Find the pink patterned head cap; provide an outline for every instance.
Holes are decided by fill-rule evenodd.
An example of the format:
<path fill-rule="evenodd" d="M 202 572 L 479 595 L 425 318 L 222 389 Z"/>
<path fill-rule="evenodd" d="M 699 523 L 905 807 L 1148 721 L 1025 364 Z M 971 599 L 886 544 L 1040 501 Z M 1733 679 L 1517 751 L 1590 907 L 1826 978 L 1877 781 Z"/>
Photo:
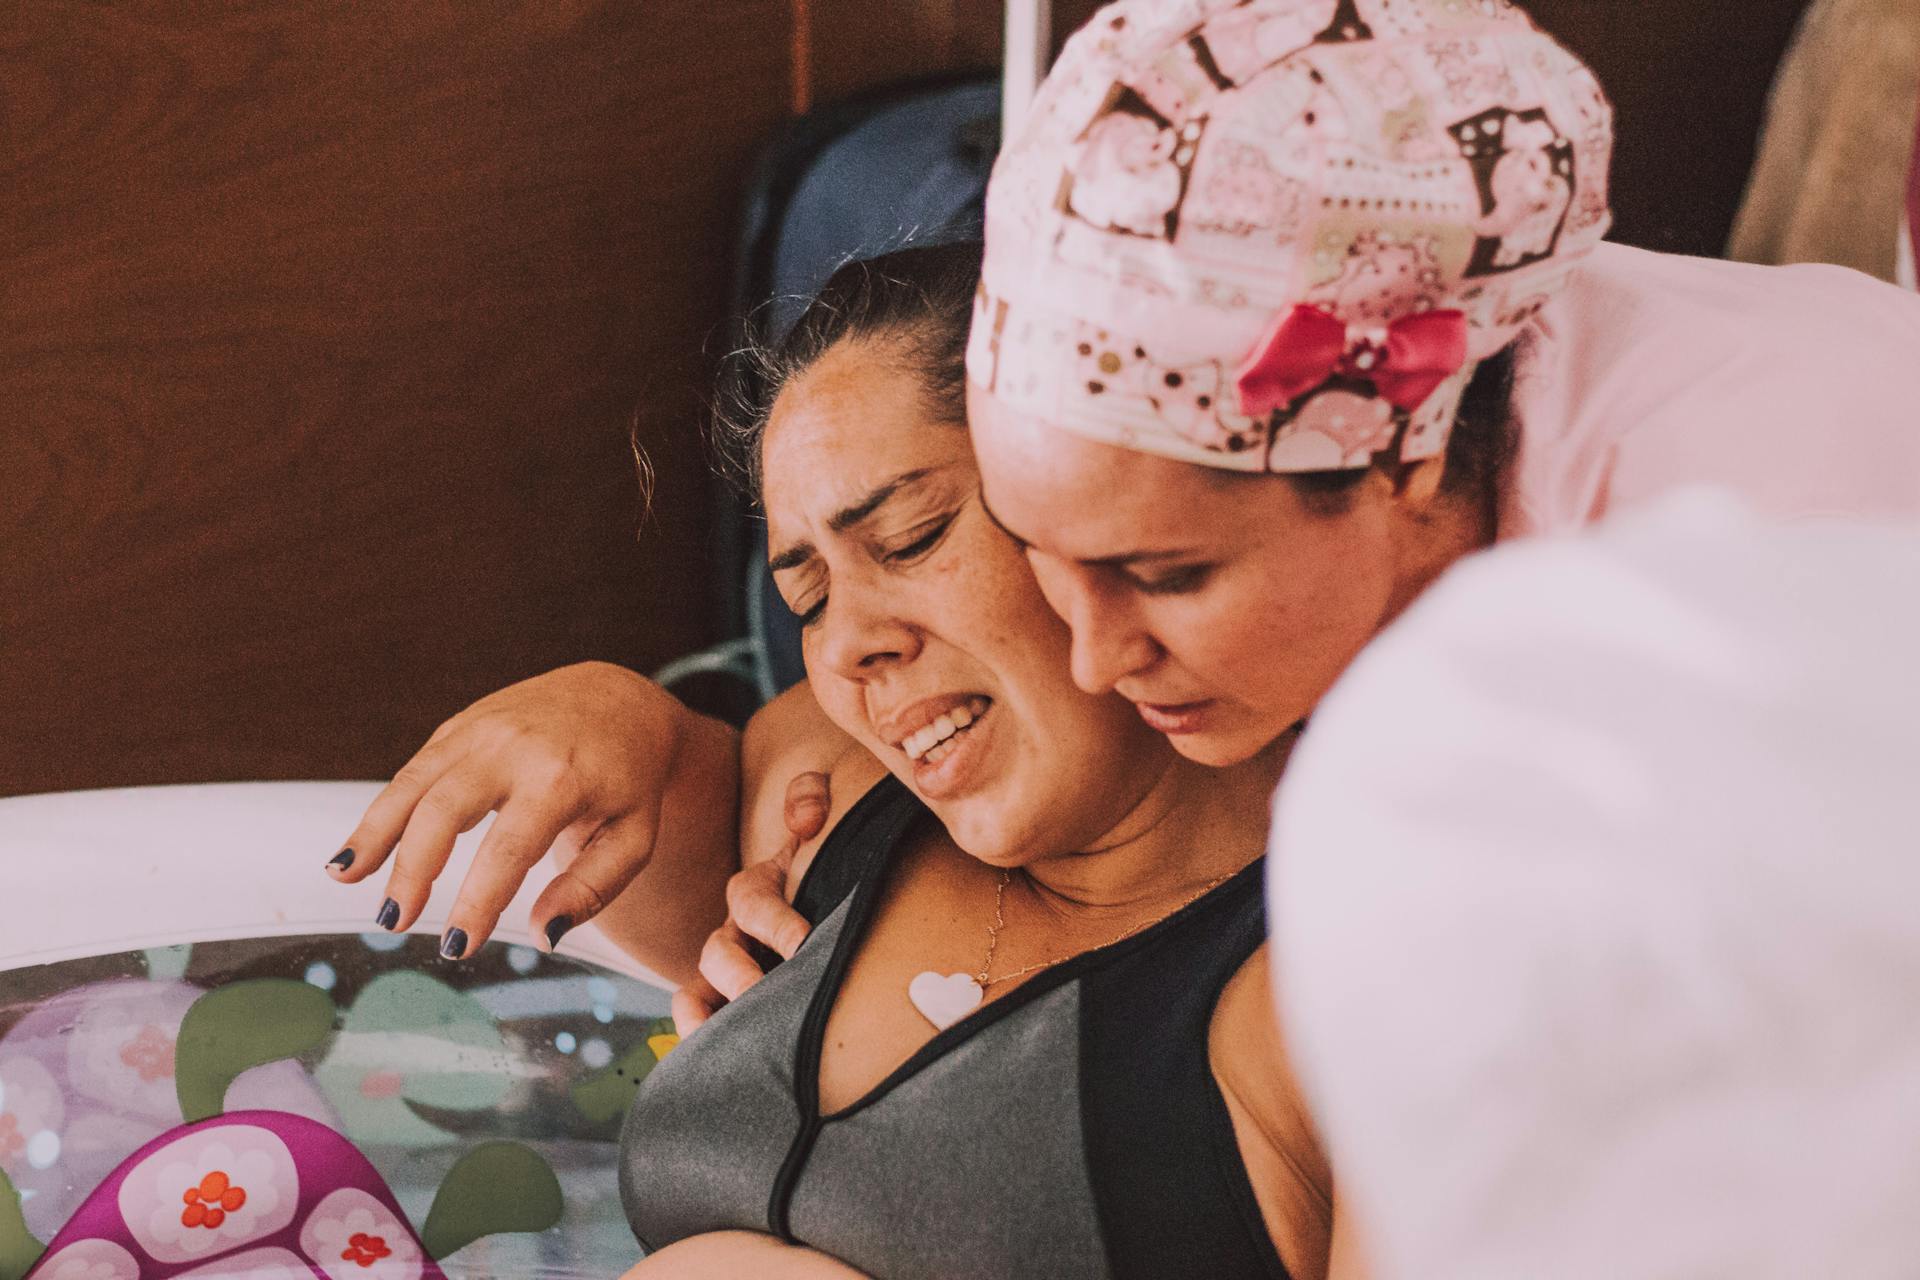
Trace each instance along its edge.
<path fill-rule="evenodd" d="M 1612 109 L 1592 72 L 1505 0 L 1122 0 L 1103 9 L 1071 41 L 1036 99 L 1031 118 L 998 160 L 988 193 L 984 274 L 968 352 L 969 379 L 1008 408 L 1078 435 L 1191 462 L 1242 471 L 1301 472 L 1367 467 L 1381 453 L 1408 461 L 1443 455 L 1460 399 L 1479 361 L 1506 347 L 1607 231 Z"/>

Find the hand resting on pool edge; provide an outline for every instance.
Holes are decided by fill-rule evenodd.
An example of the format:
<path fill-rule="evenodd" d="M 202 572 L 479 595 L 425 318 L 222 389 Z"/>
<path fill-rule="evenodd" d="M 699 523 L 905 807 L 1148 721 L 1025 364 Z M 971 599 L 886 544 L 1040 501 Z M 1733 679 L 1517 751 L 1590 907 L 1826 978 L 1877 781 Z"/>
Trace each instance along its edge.
<path fill-rule="evenodd" d="M 738 930 L 711 928 L 727 877 L 738 871 L 742 888 L 757 874 L 778 894 L 795 853 L 827 822 L 826 768 L 854 743 L 830 724 L 803 688 L 762 709 L 747 735 L 693 712 L 651 681 L 609 663 L 586 662 L 549 672 L 493 693 L 442 724 L 375 799 L 327 870 L 340 883 L 357 883 L 392 862 L 381 927 L 402 931 L 416 920 L 459 835 L 495 813 L 449 916 L 448 932 L 461 931 L 464 956 L 478 951 L 526 877 L 549 852 L 559 870 L 530 910 L 531 927 L 552 947 L 570 930 L 597 919 L 610 939 L 683 989 L 707 1013 L 724 1001 L 695 968 L 696 959 L 712 953 L 720 989 L 736 996 L 761 969 Z M 774 917 L 757 894 L 743 897 L 752 938 L 789 955 L 805 936 L 805 921 L 789 912 Z M 783 797 L 757 785 L 766 768 L 791 777 Z M 744 767 L 751 799 L 735 821 Z"/>

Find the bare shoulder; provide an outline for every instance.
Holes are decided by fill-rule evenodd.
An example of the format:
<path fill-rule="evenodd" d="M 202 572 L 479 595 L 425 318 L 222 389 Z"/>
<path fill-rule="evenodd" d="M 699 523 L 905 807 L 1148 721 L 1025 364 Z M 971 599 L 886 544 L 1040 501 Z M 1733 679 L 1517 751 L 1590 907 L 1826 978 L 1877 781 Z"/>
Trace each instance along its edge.
<path fill-rule="evenodd" d="M 756 773 L 778 772 L 787 765 L 799 764 L 823 771 L 837 756 L 858 744 L 828 718 L 811 691 L 810 683 L 803 681 L 771 699 L 750 718 L 743 732 L 742 753 L 743 772 L 751 784 Z"/>
<path fill-rule="evenodd" d="M 1287 1057 L 1285 1042 L 1276 1012 L 1270 966 L 1270 944 L 1264 942 L 1227 982 L 1216 1005 L 1211 1028 L 1210 1057 L 1219 1082 L 1245 1092 L 1262 1113 L 1283 1105 L 1290 1111 L 1300 1106 L 1298 1086 Z"/>
<path fill-rule="evenodd" d="M 1305 1279 L 1326 1275 L 1333 1213 L 1332 1174 L 1293 1071 L 1274 1002 L 1267 944 L 1263 944 L 1228 982 L 1216 1006 L 1209 1035 L 1209 1058 L 1233 1123 L 1235 1136 L 1266 1225 L 1291 1275 Z"/>
<path fill-rule="evenodd" d="M 830 721 L 814 697 L 809 684 L 804 682 L 779 695 L 756 713 L 744 730 L 741 752 L 742 786 L 742 861 L 745 866 L 779 855 L 791 846 L 786 817 L 788 790 L 796 777 L 815 773 L 826 779 L 827 819 L 817 835 L 797 847 L 788 885 L 796 885 L 820 844 L 855 801 L 879 779 L 884 769 L 861 744 Z"/>

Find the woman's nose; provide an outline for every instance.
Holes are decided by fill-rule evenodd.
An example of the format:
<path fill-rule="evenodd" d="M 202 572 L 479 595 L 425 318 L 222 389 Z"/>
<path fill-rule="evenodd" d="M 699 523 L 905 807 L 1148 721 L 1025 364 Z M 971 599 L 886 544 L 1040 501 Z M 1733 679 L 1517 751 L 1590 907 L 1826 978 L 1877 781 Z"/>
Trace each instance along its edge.
<path fill-rule="evenodd" d="M 1077 687 L 1091 695 L 1110 692 L 1122 679 L 1145 670 L 1157 660 L 1158 648 L 1151 636 L 1142 630 L 1131 610 L 1121 606 L 1097 583 L 1075 581 L 1065 586 L 1055 605 L 1069 625 L 1072 635 L 1070 658 L 1071 673 Z"/>
<path fill-rule="evenodd" d="M 846 680 L 858 682 L 874 678 L 880 672 L 917 655 L 921 646 L 920 633 L 894 612 L 864 607 L 852 592 L 838 592 L 830 598 L 827 609 L 819 624 L 818 656 L 829 672 Z"/>
<path fill-rule="evenodd" d="M 1102 694 L 1112 691 L 1121 680 L 1144 671 L 1155 662 L 1158 650 L 1152 639 L 1128 621 L 1117 617 L 1111 622 L 1104 619 L 1114 616 L 1114 611 L 1103 611 L 1101 617 L 1083 624 L 1078 618 L 1072 622 L 1071 674 L 1077 687 L 1090 694 Z"/>

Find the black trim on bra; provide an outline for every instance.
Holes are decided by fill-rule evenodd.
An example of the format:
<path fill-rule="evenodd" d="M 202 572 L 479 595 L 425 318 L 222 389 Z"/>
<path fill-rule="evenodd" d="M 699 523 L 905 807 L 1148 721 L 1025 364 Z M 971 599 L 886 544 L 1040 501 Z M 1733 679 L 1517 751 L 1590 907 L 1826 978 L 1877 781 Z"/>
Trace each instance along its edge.
<path fill-rule="evenodd" d="M 1260 861 L 1202 902 L 1218 910 L 1210 928 L 1192 927 L 1149 954 L 1136 954 L 1088 975 L 1081 989 L 1081 1102 L 1086 1161 L 1115 1280 L 1145 1280 L 1189 1273 L 1194 1258 L 1207 1258 L 1209 1276 L 1287 1278 L 1287 1272 L 1267 1230 L 1209 1057 L 1209 1032 L 1223 987 L 1265 941 Z M 1158 1029 L 1154 1037 L 1141 1033 L 1145 1025 Z"/>
<path fill-rule="evenodd" d="M 792 1193 L 821 1128 L 818 1097 L 819 1067 L 826 1021 L 855 949 L 846 944 L 870 915 L 886 878 L 885 866 L 914 823 L 930 812 L 905 785 L 889 773 L 867 791 L 830 834 L 815 858 L 795 898 L 796 907 L 816 926 L 852 892 L 853 897 L 828 967 L 811 996 L 796 1046 L 794 1085 L 801 1123 L 769 1195 L 768 1220 L 771 1232 L 789 1243 L 800 1243 L 791 1231 L 789 1215 Z M 800 899 L 812 892 L 804 907 Z"/>
<path fill-rule="evenodd" d="M 793 899 L 794 908 L 815 927 L 857 887 L 873 867 L 876 859 L 889 855 L 893 839 L 879 841 L 868 839 L 868 827 L 893 819 L 895 806 L 904 806 L 919 812 L 925 808 L 904 784 L 888 772 L 854 803 L 826 838 L 805 871 Z"/>

